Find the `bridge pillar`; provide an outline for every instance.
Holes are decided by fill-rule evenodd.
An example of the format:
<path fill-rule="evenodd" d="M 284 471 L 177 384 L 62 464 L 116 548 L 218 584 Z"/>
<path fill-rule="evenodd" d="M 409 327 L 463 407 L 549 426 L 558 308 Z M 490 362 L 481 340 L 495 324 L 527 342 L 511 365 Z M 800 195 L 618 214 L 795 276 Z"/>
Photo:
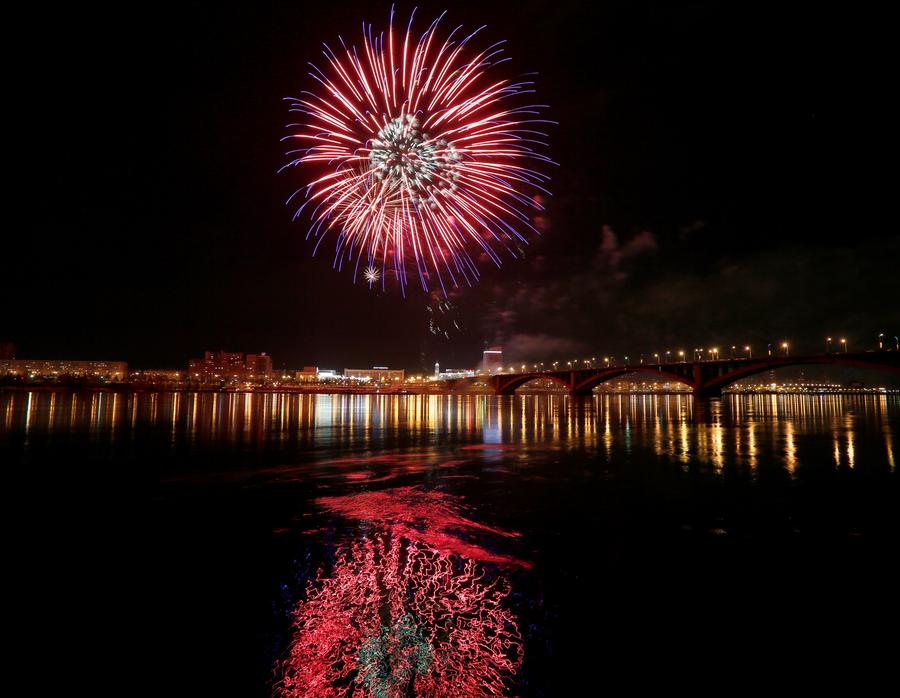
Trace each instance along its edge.
<path fill-rule="evenodd" d="M 700 399 L 721 398 L 722 394 L 722 389 L 718 386 L 714 386 L 710 387 L 706 386 L 694 386 L 693 393 L 694 397 Z"/>

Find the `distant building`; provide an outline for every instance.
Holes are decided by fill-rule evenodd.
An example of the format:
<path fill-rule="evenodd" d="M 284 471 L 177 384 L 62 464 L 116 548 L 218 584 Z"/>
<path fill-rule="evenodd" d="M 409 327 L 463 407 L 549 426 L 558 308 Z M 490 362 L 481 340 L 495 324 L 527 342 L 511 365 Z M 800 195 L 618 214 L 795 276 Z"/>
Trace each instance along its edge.
<path fill-rule="evenodd" d="M 0 360 L 8 360 L 15 359 L 15 346 L 12 342 L 6 341 L 0 341 Z"/>
<path fill-rule="evenodd" d="M 259 354 L 249 354 L 246 356 L 245 365 L 248 377 L 252 378 L 268 377 L 272 374 L 273 370 L 271 357 L 264 352 Z"/>
<path fill-rule="evenodd" d="M 440 366 L 439 362 L 435 362 L 434 367 L 434 378 L 436 379 L 440 377 Z"/>
<path fill-rule="evenodd" d="M 503 365 L 503 356 L 501 347 L 496 346 L 483 351 L 482 372 L 490 375 L 497 373 Z"/>
<path fill-rule="evenodd" d="M 406 372 L 402 369 L 390 369 L 387 367 L 374 367 L 370 369 L 344 369 L 344 377 L 350 379 L 380 382 L 385 382 L 404 381 Z"/>
<path fill-rule="evenodd" d="M 272 358 L 265 353 L 244 355 L 240 352 L 206 351 L 203 359 L 190 359 L 188 366 L 188 377 L 190 381 L 205 383 L 218 383 L 224 381 L 257 381 L 269 377 L 272 372 Z"/>
<path fill-rule="evenodd" d="M 314 366 L 305 366 L 302 371 L 295 371 L 295 380 L 303 382 L 315 382 L 318 378 L 318 367 Z"/>
<path fill-rule="evenodd" d="M 440 379 L 454 379 L 475 377 L 475 369 L 447 369 L 444 371 L 439 373 L 436 377 Z"/>
<path fill-rule="evenodd" d="M 128 374 L 127 362 L 117 361 L 77 360 L 44 360 L 22 359 L 0 360 L 0 376 L 18 376 L 29 379 L 48 380 L 54 380 L 62 378 L 83 378 L 94 379 L 107 382 L 123 382 Z"/>
<path fill-rule="evenodd" d="M 187 372 L 183 370 L 173 369 L 144 369 L 135 371 L 130 374 L 130 379 L 132 382 L 160 384 L 164 384 L 179 383 L 187 378 Z"/>

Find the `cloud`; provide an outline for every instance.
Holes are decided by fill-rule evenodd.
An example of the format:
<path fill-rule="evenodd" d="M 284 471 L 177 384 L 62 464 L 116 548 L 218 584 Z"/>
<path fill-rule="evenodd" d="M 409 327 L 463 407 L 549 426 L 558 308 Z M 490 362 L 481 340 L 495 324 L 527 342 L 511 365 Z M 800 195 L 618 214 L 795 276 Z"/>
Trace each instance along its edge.
<path fill-rule="evenodd" d="M 581 356 L 584 350 L 584 344 L 578 341 L 562 337 L 541 333 L 532 334 L 518 333 L 510 336 L 503 345 L 504 361 L 532 361 L 550 359 L 564 361 L 571 357 Z"/>

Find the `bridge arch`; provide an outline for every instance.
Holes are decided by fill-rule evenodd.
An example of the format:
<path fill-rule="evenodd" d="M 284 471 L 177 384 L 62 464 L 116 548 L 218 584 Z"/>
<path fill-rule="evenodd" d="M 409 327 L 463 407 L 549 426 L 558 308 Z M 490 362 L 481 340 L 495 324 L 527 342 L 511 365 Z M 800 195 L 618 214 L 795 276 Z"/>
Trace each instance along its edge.
<path fill-rule="evenodd" d="M 622 376 L 630 374 L 645 373 L 665 378 L 673 382 L 678 382 L 693 388 L 693 383 L 688 377 L 661 370 L 657 367 L 638 365 L 611 368 L 600 373 L 590 375 L 574 385 L 574 393 L 581 395 L 589 395 L 596 386 Z"/>
<path fill-rule="evenodd" d="M 501 376 L 498 381 L 497 394 L 514 394 L 517 389 L 532 381 L 537 379 L 552 380 L 559 383 L 564 386 L 567 390 L 571 391 L 572 387 L 569 379 L 558 373 L 546 372 L 548 373 L 532 373 L 515 375 L 506 380 Z"/>
<path fill-rule="evenodd" d="M 770 359 L 746 365 L 704 380 L 702 390 L 716 393 L 742 379 L 768 371 L 799 366 L 812 365 L 835 365 L 859 368 L 896 374 L 900 374 L 900 367 L 878 361 L 878 354 L 871 360 L 852 357 L 843 358 L 839 355 L 825 355 L 823 356 L 797 357 L 785 357 L 781 360 L 774 360 Z"/>

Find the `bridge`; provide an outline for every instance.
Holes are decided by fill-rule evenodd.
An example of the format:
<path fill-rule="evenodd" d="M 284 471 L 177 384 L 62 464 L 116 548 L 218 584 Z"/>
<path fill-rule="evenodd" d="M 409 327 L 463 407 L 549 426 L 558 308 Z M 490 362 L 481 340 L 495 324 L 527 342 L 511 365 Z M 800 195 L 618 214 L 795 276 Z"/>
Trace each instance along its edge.
<path fill-rule="evenodd" d="M 869 351 L 858 353 L 832 353 L 802 356 L 768 356 L 760 358 L 746 358 L 722 360 L 672 362 L 653 364 L 619 365 L 590 368 L 490 375 L 489 380 L 497 395 L 513 394 L 516 389 L 535 379 L 553 380 L 565 386 L 571 395 L 589 395 L 597 385 L 624 375 L 646 373 L 672 381 L 680 382 L 691 387 L 695 396 L 714 397 L 721 395 L 722 389 L 737 381 L 759 373 L 786 367 L 810 365 L 836 365 L 872 369 L 900 374 L 900 351 Z"/>

